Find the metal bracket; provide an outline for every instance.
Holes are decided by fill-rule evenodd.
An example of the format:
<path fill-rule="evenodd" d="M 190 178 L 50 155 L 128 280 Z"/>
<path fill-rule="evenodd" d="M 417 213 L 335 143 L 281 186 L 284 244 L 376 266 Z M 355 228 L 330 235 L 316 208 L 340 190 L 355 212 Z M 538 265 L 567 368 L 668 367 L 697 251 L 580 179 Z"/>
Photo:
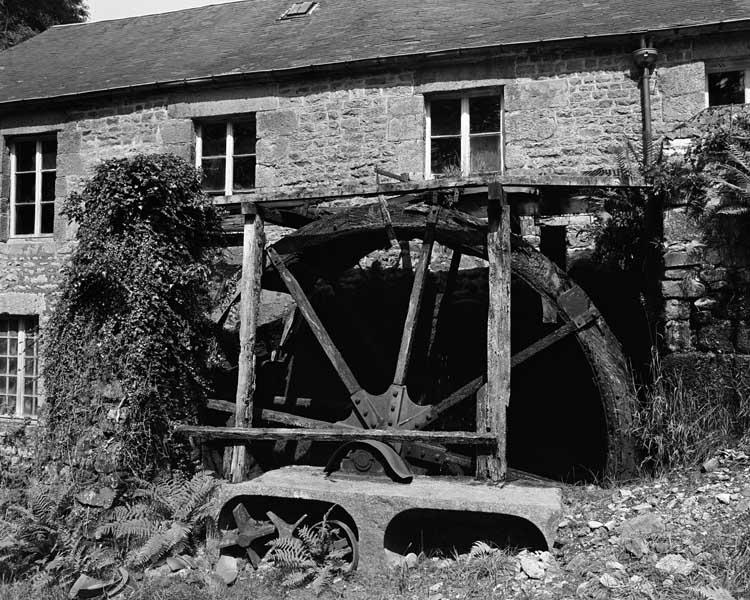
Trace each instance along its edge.
<path fill-rule="evenodd" d="M 324 470 L 325 473 L 329 475 L 340 468 L 340 464 L 343 458 L 350 452 L 354 450 L 364 449 L 378 459 L 386 472 L 394 482 L 410 484 L 413 479 L 413 475 L 408 465 L 398 453 L 389 445 L 383 442 L 371 440 L 358 440 L 343 445 L 338 448 L 330 458 Z"/>

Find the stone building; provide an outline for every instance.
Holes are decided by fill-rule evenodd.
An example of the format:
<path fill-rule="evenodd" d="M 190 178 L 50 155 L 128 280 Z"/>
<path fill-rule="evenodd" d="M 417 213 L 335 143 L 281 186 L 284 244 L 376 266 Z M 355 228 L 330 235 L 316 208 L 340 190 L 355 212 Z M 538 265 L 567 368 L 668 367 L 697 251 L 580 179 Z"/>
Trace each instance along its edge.
<path fill-rule="evenodd" d="M 653 136 L 668 135 L 709 106 L 746 102 L 750 64 L 750 6 L 747 2 L 688 0 L 622 4 L 611 0 L 531 2 L 354 0 L 250 0 L 144 17 L 56 27 L 0 55 L 0 414 L 12 419 L 35 414 L 41 397 L 36 336 L 52 308 L 60 269 L 71 250 L 75 229 L 60 212 L 61 200 L 81 184 L 100 160 L 145 152 L 173 152 L 203 168 L 206 190 L 224 204 L 237 195 L 304 185 L 342 186 L 353 183 L 375 183 L 375 167 L 421 179 L 498 171 L 510 176 L 576 175 L 614 165 L 612 148 L 642 135 L 641 74 L 632 53 L 645 44 L 658 48 L 659 58 L 648 88 Z M 711 316 L 721 305 L 711 292 L 747 289 L 750 260 L 707 246 L 683 207 L 668 207 L 664 216 L 664 273 L 665 347 L 684 357 L 706 352 L 731 356 L 731 369 L 748 369 L 748 296 L 733 300 L 731 315 Z M 547 231 L 560 233 L 571 257 L 591 247 L 585 233 L 593 215 L 563 214 L 550 219 L 528 217 L 523 224 L 531 240 Z"/>

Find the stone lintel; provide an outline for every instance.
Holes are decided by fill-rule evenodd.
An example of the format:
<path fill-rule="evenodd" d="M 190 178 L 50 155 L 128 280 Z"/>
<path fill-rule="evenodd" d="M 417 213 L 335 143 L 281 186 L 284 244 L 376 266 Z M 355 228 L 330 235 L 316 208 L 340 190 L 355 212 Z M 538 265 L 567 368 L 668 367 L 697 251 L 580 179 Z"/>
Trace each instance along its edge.
<path fill-rule="evenodd" d="M 34 293 L 10 292 L 2 292 L 0 295 L 0 314 L 19 315 L 42 315 L 46 309 L 46 302 L 44 294 Z"/>

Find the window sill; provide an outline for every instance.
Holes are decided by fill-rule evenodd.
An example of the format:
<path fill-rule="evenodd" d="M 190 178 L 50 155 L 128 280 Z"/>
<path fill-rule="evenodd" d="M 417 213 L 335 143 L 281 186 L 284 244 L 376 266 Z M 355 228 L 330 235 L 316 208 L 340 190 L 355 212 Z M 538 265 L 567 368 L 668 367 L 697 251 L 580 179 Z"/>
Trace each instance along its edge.
<path fill-rule="evenodd" d="M 45 234 L 43 235 L 15 236 L 10 236 L 7 241 L 9 243 L 21 244 L 34 243 L 42 243 L 47 242 L 54 241 L 54 234 Z"/>

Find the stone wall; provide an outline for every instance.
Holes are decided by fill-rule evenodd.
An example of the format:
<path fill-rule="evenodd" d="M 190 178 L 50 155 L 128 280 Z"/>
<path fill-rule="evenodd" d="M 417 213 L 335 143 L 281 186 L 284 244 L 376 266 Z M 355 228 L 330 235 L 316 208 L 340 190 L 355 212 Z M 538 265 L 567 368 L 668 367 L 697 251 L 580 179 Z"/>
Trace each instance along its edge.
<path fill-rule="evenodd" d="M 750 399 L 750 234 L 750 219 L 749 215 L 716 213 L 709 217 L 705 212 L 700 216 L 679 198 L 674 200 L 664 210 L 664 274 L 661 286 L 664 303 L 664 345 L 668 355 L 664 361 L 668 370 L 677 370 L 689 385 L 713 387 L 720 396 Z M 739 113 L 748 113 L 748 108 L 734 106 L 706 110 L 674 133 L 677 148 L 687 148 L 693 136 L 718 123 L 727 123 Z"/>

